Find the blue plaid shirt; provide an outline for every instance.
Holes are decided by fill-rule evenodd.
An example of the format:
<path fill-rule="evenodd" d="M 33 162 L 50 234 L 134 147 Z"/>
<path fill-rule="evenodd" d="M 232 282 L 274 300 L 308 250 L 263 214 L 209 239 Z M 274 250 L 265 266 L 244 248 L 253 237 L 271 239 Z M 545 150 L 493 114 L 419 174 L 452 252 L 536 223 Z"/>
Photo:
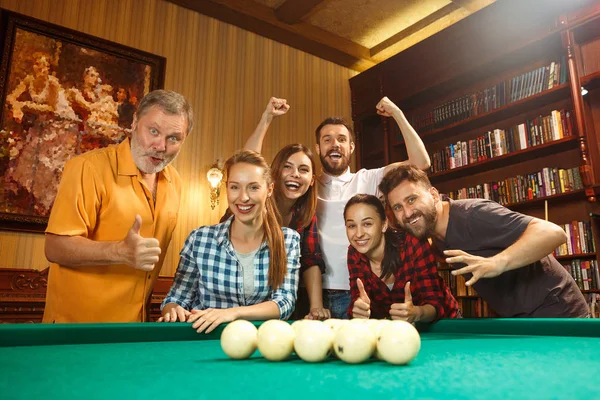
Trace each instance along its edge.
<path fill-rule="evenodd" d="M 171 289 L 162 304 L 161 309 L 168 303 L 176 303 L 188 310 L 195 309 L 217 308 L 221 309 L 258 304 L 269 300 L 275 302 L 279 308 L 281 319 L 287 319 L 294 309 L 298 284 L 300 247 L 300 236 L 296 231 L 283 227 L 287 258 L 287 273 L 283 283 L 275 292 L 268 284 L 268 276 L 270 253 L 267 242 L 263 242 L 255 254 L 254 291 L 249 298 L 245 299 L 243 285 L 243 275 L 228 234 L 233 217 L 220 224 L 198 228 L 189 235 L 180 253 L 180 260 Z"/>

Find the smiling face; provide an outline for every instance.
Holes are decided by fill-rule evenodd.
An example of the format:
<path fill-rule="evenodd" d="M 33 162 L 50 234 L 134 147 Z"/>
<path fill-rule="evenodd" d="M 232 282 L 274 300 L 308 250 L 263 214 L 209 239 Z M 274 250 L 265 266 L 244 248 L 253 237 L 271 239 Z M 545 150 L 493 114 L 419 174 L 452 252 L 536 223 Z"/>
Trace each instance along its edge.
<path fill-rule="evenodd" d="M 278 181 L 278 191 L 286 198 L 292 200 L 296 200 L 305 194 L 312 185 L 314 180 L 314 173 L 311 161 L 307 154 L 301 151 L 293 154 L 287 159 L 281 168 L 281 172 Z"/>
<path fill-rule="evenodd" d="M 316 150 L 319 155 L 324 171 L 329 174 L 334 176 L 338 176 L 346 172 L 350 164 L 350 157 L 354 150 L 354 144 L 351 140 L 350 131 L 343 125 L 333 124 L 329 124 L 322 127 L 320 133 L 319 142 L 316 146 Z"/>
<path fill-rule="evenodd" d="M 132 127 L 131 149 L 134 162 L 139 170 L 146 174 L 153 174 L 161 171 L 170 163 L 175 159 L 179 152 L 186 135 L 187 123 L 185 116 L 179 115 L 168 114 L 159 106 L 153 106 L 137 120 L 137 116 L 134 116 Z"/>
<path fill-rule="evenodd" d="M 435 231 L 436 224 L 438 220 L 437 215 L 436 202 L 440 201 L 439 194 L 436 189 L 432 187 L 428 189 L 417 183 L 406 180 L 401 183 L 388 194 L 387 200 L 399 226 L 414 236 L 420 239 L 425 239 L 432 236 Z"/>
<path fill-rule="evenodd" d="M 347 236 L 350 243 L 357 251 L 371 258 L 373 253 L 384 246 L 384 233 L 387 228 L 387 221 L 383 220 L 374 206 L 363 203 L 356 203 L 347 208 L 345 215 L 345 223 Z"/>
<path fill-rule="evenodd" d="M 239 162 L 231 166 L 228 171 L 227 186 L 227 195 L 229 208 L 234 215 L 236 220 L 243 223 L 262 223 L 262 219 L 266 209 L 267 198 L 271 195 L 273 188 L 273 184 L 268 183 L 265 171 L 262 167 L 243 162 Z"/>

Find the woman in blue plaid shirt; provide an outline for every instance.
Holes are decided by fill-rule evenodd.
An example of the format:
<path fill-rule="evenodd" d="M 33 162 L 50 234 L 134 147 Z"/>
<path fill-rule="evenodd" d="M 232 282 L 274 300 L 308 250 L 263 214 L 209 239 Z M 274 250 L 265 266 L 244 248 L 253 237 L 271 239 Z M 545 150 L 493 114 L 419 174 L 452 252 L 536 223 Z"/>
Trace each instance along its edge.
<path fill-rule="evenodd" d="M 300 251 L 300 236 L 296 231 L 280 226 L 277 208 L 273 199 L 273 183 L 269 167 L 261 154 L 243 149 L 227 160 L 225 167 L 227 178 L 226 188 L 229 208 L 234 215 L 221 224 L 197 228 L 188 237 L 180 253 L 180 261 L 171 289 L 162 304 L 162 317 L 158 320 L 167 322 L 188 321 L 199 332 L 210 332 L 220 324 L 238 319 L 261 320 L 278 318 L 287 319 L 293 311 L 296 299 Z"/>

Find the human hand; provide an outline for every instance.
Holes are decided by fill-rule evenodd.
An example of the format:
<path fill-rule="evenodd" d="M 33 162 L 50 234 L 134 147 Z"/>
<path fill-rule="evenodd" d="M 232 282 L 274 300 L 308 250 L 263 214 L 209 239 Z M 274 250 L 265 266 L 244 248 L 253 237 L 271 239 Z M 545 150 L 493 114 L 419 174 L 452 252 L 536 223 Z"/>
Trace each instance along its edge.
<path fill-rule="evenodd" d="M 477 282 L 480 278 L 490 278 L 498 276 L 504 272 L 504 266 L 494 257 L 487 258 L 478 256 L 472 255 L 461 250 L 447 250 L 443 253 L 450 257 L 445 260 L 448 264 L 461 263 L 468 264 L 465 267 L 452 271 L 452 275 L 462 275 L 468 273 L 472 273 L 472 278 L 465 283 L 469 287 L 470 286 Z"/>
<path fill-rule="evenodd" d="M 187 318 L 191 313 L 179 305 L 175 303 L 169 303 L 164 307 L 162 311 L 162 316 L 156 322 L 186 322 Z"/>
<path fill-rule="evenodd" d="M 410 289 L 410 281 L 406 283 L 404 288 L 405 294 L 404 303 L 395 303 L 391 305 L 390 312 L 390 316 L 392 320 L 403 320 L 411 323 L 420 320 L 419 306 L 414 306 L 412 299 L 412 295 Z"/>
<path fill-rule="evenodd" d="M 400 109 L 387 97 L 383 97 L 376 106 L 377 114 L 388 117 L 392 117 L 396 114 L 400 112 Z"/>
<path fill-rule="evenodd" d="M 359 297 L 354 303 L 352 312 L 353 318 L 363 318 L 367 319 L 370 318 L 371 311 L 370 308 L 370 300 L 364 288 L 362 281 L 357 277 L 357 284 L 359 292 Z"/>
<path fill-rule="evenodd" d="M 274 97 L 271 97 L 269 101 L 263 114 L 264 115 L 272 118 L 276 116 L 280 116 L 286 113 L 291 107 L 287 104 L 287 100 Z"/>
<path fill-rule="evenodd" d="M 139 269 L 145 271 L 152 271 L 155 265 L 159 260 L 159 256 L 161 252 L 159 241 L 155 238 L 145 238 L 140 235 L 142 220 L 140 215 L 136 215 L 134 223 L 128 233 L 124 240 L 120 242 L 122 253 L 126 263 L 136 269 Z"/>
<path fill-rule="evenodd" d="M 326 309 L 322 307 L 313 307 L 315 308 L 311 308 L 309 314 L 306 315 L 304 319 L 319 320 L 331 319 L 331 315 L 330 310 Z"/>
<path fill-rule="evenodd" d="M 222 323 L 232 322 L 238 318 L 236 307 L 233 308 L 223 309 L 215 309 L 211 308 L 203 310 L 192 310 L 190 315 L 188 317 L 187 322 L 193 323 L 192 327 L 199 333 L 203 332 L 207 333 L 211 332 Z"/>

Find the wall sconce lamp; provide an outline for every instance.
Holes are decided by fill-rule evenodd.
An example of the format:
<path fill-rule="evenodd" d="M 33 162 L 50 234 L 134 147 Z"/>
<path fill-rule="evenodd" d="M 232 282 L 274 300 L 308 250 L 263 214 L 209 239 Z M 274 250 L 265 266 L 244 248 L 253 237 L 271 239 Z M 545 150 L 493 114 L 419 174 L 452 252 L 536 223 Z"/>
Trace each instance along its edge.
<path fill-rule="evenodd" d="M 581 89 L 581 95 L 584 96 L 588 94 L 588 90 L 582 86 Z"/>
<path fill-rule="evenodd" d="M 216 161 L 207 172 L 207 178 L 209 183 L 210 189 L 210 193 L 211 209 L 214 210 L 215 206 L 219 204 L 220 188 L 222 182 L 223 176 L 222 168 L 219 161 Z"/>

